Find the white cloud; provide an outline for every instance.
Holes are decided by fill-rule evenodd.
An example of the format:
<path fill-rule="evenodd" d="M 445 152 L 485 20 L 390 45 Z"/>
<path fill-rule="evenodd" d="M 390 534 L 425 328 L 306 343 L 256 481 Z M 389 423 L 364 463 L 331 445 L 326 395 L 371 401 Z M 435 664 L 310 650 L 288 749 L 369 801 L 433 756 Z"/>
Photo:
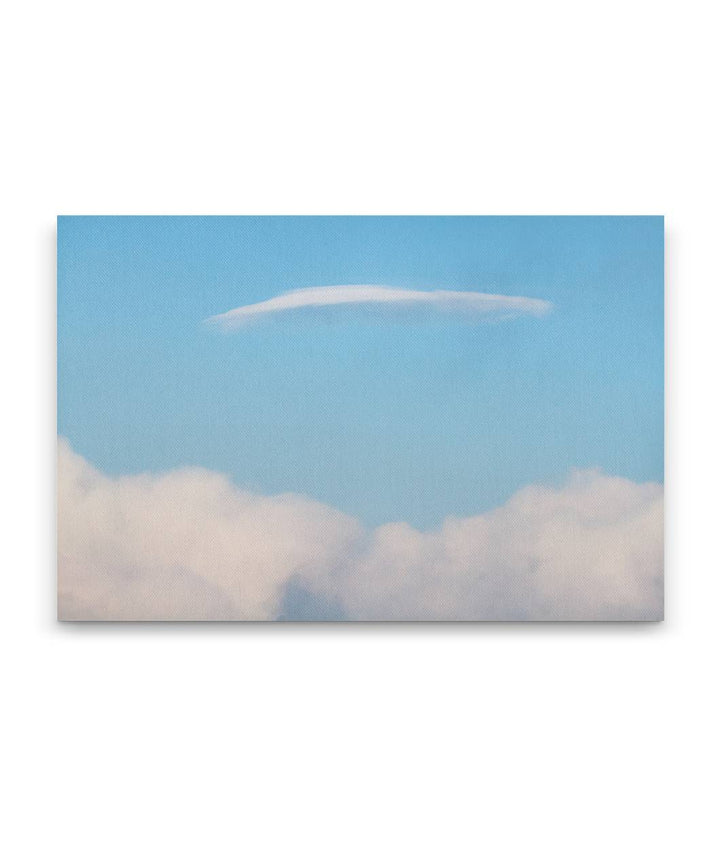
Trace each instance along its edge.
<path fill-rule="evenodd" d="M 414 308 L 429 307 L 439 311 L 463 313 L 482 316 L 529 314 L 538 316 L 546 313 L 552 305 L 546 301 L 535 298 L 489 294 L 465 291 L 423 291 L 402 289 L 375 285 L 338 285 L 298 289 L 258 303 L 243 306 L 206 319 L 206 323 L 226 329 L 232 329 L 262 315 L 306 308 L 357 305 Z"/>
<path fill-rule="evenodd" d="M 438 531 L 421 532 L 404 523 L 392 523 L 367 531 L 358 521 L 330 507 L 293 494 L 267 497 L 241 491 L 220 474 L 189 468 L 156 476 L 106 477 L 61 441 L 59 451 L 58 579 L 59 617 L 67 619 L 262 619 L 321 616 L 355 619 L 568 619 L 655 619 L 662 616 L 663 492 L 659 484 L 639 484 L 593 471 L 576 472 L 562 489 L 532 485 L 518 492 L 504 505 L 488 513 L 464 519 L 448 519 Z"/>
<path fill-rule="evenodd" d="M 58 497 L 59 598 L 61 618 L 271 618 L 288 577 L 309 567 L 322 576 L 357 540 L 360 528 L 354 520 L 327 506 L 293 495 L 262 497 L 237 489 L 224 476 L 201 469 L 184 469 L 157 476 L 142 475 L 112 479 L 100 473 L 61 441 L 59 448 Z"/>

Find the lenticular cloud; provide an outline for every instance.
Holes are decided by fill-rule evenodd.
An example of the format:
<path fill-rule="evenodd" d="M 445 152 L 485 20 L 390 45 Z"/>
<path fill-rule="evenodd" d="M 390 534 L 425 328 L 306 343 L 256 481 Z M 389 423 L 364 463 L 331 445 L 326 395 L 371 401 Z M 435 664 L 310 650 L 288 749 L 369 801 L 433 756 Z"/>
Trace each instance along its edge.
<path fill-rule="evenodd" d="M 428 291 L 401 289 L 378 285 L 338 285 L 297 289 L 261 302 L 245 305 L 207 319 L 206 323 L 225 329 L 233 329 L 259 317 L 277 313 L 286 313 L 293 310 L 345 306 L 371 307 L 426 308 L 441 312 L 451 312 L 480 317 L 491 316 L 512 316 L 520 314 L 543 315 L 550 309 L 551 303 L 541 299 L 518 296 L 510 296 L 467 291 L 450 291 L 438 290 Z"/>

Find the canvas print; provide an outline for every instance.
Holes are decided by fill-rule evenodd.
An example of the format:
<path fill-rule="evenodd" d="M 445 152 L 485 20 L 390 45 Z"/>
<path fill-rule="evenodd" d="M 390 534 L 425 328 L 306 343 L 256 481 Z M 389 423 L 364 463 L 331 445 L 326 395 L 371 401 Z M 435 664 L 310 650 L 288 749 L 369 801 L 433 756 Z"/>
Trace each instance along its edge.
<path fill-rule="evenodd" d="M 58 218 L 58 615 L 63 620 L 416 621 L 656 621 L 663 617 L 663 219 L 659 217 L 66 217 Z"/>

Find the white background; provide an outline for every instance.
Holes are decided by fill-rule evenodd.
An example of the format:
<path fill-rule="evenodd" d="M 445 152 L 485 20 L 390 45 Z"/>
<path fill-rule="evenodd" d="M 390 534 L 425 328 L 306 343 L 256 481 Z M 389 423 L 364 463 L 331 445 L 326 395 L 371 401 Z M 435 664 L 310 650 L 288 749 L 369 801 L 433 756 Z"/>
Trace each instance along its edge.
<path fill-rule="evenodd" d="M 7 854 L 524 854 L 701 854 L 718 852 L 717 788 L 718 494 L 718 30 L 711 2 L 334 2 L 25 2 L 7 3 L 0 35 L 2 101 L 1 184 L 3 434 L 2 809 L 0 843 Z M 58 213 L 665 213 L 667 231 L 667 621 L 651 626 L 60 626 L 54 621 L 54 216 Z"/>

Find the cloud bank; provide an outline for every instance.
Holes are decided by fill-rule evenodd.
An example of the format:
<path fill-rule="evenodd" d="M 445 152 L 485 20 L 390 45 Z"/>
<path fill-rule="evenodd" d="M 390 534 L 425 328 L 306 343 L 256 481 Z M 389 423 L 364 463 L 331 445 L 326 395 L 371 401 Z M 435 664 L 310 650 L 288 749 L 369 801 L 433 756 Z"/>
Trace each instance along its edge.
<path fill-rule="evenodd" d="M 505 505 L 479 516 L 448 520 L 437 530 L 423 533 L 404 523 L 390 523 L 371 530 L 338 510 L 297 495 L 262 496 L 239 489 L 222 475 L 201 469 L 184 469 L 163 474 L 111 478 L 97 471 L 63 441 L 59 442 L 58 607 L 61 619 L 101 620 L 226 619 L 471 620 L 652 620 L 662 618 L 663 494 L 661 484 L 639 484 L 593 471 L 576 472 L 561 489 L 533 485 L 520 490 Z"/>
<path fill-rule="evenodd" d="M 437 311 L 462 313 L 473 316 L 511 316 L 519 314 L 543 315 L 550 309 L 551 304 L 544 300 L 534 298 L 461 291 L 425 291 L 401 289 L 375 285 L 338 285 L 298 289 L 258 303 L 246 305 L 206 319 L 207 324 L 224 329 L 234 329 L 261 316 L 301 309 L 345 306 L 421 308 L 430 308 Z"/>

